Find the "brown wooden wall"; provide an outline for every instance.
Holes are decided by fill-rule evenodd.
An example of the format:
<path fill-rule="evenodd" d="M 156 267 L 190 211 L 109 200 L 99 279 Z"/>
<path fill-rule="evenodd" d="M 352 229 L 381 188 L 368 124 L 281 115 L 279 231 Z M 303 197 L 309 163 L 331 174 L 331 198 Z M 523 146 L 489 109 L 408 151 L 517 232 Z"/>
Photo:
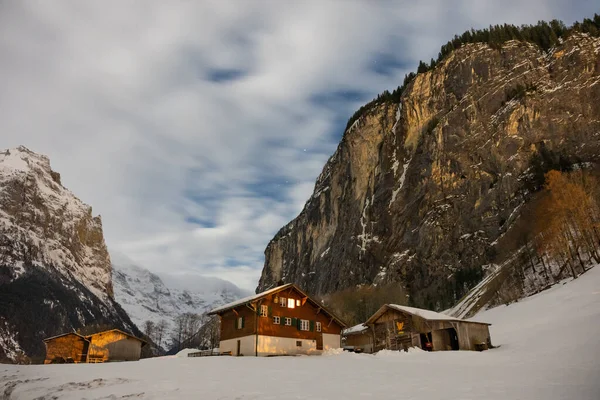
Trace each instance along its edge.
<path fill-rule="evenodd" d="M 221 341 L 231 339 L 238 338 L 254 334 L 256 333 L 255 325 L 257 316 L 256 313 L 245 305 L 241 305 L 233 310 L 229 310 L 221 315 L 221 325 L 220 323 L 221 334 L 220 339 Z M 237 329 L 237 325 L 236 325 L 238 317 L 244 317 L 244 325 L 243 329 Z"/>
<path fill-rule="evenodd" d="M 142 342 L 141 341 L 118 331 L 107 331 L 91 335 L 88 356 L 89 360 L 97 359 L 103 361 L 136 361 L 140 359 Z"/>
<path fill-rule="evenodd" d="M 86 360 L 87 347 L 88 343 L 85 339 L 75 334 L 69 334 L 49 340 L 45 342 L 46 348 L 46 356 L 45 363 L 50 363 L 57 358 L 61 358 L 66 361 L 69 358 L 76 362 L 85 362 Z"/>

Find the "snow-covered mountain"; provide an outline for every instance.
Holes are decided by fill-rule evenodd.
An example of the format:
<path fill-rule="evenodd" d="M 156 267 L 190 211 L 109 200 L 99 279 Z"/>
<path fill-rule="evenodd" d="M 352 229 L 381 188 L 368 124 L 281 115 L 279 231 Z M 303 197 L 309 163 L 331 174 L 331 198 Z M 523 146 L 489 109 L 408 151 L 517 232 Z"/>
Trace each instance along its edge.
<path fill-rule="evenodd" d="M 167 284 L 157 275 L 144 268 L 135 265 L 134 264 L 113 264 L 113 281 L 115 298 L 127 312 L 133 321 L 141 328 L 144 322 L 148 320 L 156 323 L 164 319 L 173 327 L 173 320 L 179 315 L 186 313 L 201 314 L 219 305 L 225 304 L 245 296 L 250 293 L 239 288 L 230 282 L 216 278 L 204 277 L 195 280 L 184 287 L 168 281 Z"/>
<path fill-rule="evenodd" d="M 85 204 L 61 184 L 60 174 L 52 170 L 48 158 L 22 146 L 14 149 L 0 150 L 0 358 L 13 359 L 23 353 L 31 357 L 42 357 L 45 352 L 42 338 L 89 325 L 108 325 L 139 333 L 124 311 L 113 299 L 110 257 L 105 244 L 100 216 L 92 216 L 92 208 Z"/>

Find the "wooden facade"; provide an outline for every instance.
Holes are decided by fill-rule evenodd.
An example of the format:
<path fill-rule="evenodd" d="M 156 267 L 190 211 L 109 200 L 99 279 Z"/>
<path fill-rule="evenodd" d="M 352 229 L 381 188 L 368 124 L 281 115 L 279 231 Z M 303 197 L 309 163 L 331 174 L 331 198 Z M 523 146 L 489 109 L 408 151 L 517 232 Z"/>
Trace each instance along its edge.
<path fill-rule="evenodd" d="M 342 341 L 344 349 L 359 352 L 372 353 L 374 348 L 373 343 L 373 336 L 372 332 L 370 328 L 366 326 L 359 328 L 355 327 L 350 329 L 342 332 Z"/>
<path fill-rule="evenodd" d="M 73 332 L 45 339 L 46 351 L 45 363 L 58 363 L 71 362 L 75 363 L 96 362 L 119 361 L 135 361 L 139 360 L 141 353 L 141 349 L 145 342 L 139 338 L 114 328 L 113 330 L 105 331 L 86 336 L 83 336 Z"/>
<path fill-rule="evenodd" d="M 86 362 L 86 360 L 89 342 L 85 337 L 73 332 L 72 332 L 45 339 L 44 341 L 46 348 L 46 357 L 44 362 L 45 364 L 54 363 L 60 363 L 71 362 L 75 363 Z"/>
<path fill-rule="evenodd" d="M 288 284 L 214 310 L 209 315 L 219 315 L 221 320 L 221 351 L 229 351 L 234 355 L 274 355 L 297 354 L 313 354 L 334 346 L 339 348 L 341 331 L 345 324 L 293 284 Z"/>
<path fill-rule="evenodd" d="M 125 332 L 116 329 L 105 331 L 88 336 L 90 343 L 88 353 L 88 362 L 124 361 L 136 361 L 140 359 L 141 353 L 141 349 L 145 342 L 138 338 Z"/>
<path fill-rule="evenodd" d="M 369 326 L 373 339 L 373 351 L 376 352 L 383 349 L 394 350 L 406 350 L 410 347 L 417 347 L 430 351 L 459 350 L 482 350 L 491 347 L 491 340 L 489 330 L 489 324 L 485 323 L 456 319 L 430 311 L 395 305 L 383 305 L 365 324 Z"/>

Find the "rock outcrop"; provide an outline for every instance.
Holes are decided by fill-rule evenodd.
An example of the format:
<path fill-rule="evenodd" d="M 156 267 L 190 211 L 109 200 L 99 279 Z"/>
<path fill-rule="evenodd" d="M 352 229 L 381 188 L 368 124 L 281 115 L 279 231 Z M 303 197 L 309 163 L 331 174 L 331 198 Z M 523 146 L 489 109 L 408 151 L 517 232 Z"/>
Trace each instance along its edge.
<path fill-rule="evenodd" d="M 357 285 L 402 282 L 409 292 L 412 304 L 440 310 L 451 306 L 483 278 L 486 269 L 509 256 L 498 252 L 497 240 L 505 234 L 519 216 L 520 209 L 532 196 L 532 158 L 541 152 L 564 156 L 583 165 L 594 166 L 600 155 L 600 39 L 576 32 L 547 53 L 529 42 L 510 41 L 496 49 L 482 43 L 462 45 L 430 71 L 418 74 L 404 90 L 399 104 L 387 103 L 376 105 L 360 117 L 345 133 L 336 151 L 326 164 L 316 183 L 314 193 L 298 217 L 280 230 L 267 246 L 265 265 L 256 291 L 267 289 L 280 281 L 296 283 L 313 294 L 325 294 Z"/>
<path fill-rule="evenodd" d="M 35 358 L 44 357 L 43 338 L 88 325 L 109 325 L 136 333 L 140 333 L 127 315 L 113 299 L 112 273 L 110 257 L 105 244 L 100 216 L 93 217 L 91 207 L 83 203 L 61 184 L 60 175 L 52 170 L 48 158 L 33 152 L 24 147 L 0 151 L 0 344 L 0 358 L 15 359 L 20 353 Z"/>

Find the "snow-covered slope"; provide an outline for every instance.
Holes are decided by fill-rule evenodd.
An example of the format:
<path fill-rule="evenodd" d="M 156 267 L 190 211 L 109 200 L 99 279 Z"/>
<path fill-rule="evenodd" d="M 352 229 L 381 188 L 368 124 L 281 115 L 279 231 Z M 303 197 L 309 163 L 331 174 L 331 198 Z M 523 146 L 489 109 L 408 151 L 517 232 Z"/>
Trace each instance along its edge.
<path fill-rule="evenodd" d="M 600 339 L 600 267 L 595 267 L 577 279 L 507 306 L 501 306 L 478 314 L 476 318 L 493 324 L 491 328 L 492 341 L 498 348 L 483 352 L 425 352 L 417 350 L 406 353 L 385 351 L 374 355 L 331 352 L 331 356 L 278 357 L 274 358 L 234 357 L 210 357 L 196 358 L 164 357 L 132 363 L 93 365 L 9 366 L 0 369 L 0 392 L 12 400 L 36 398 L 79 399 L 85 393 L 86 398 L 190 399 L 281 399 L 285 398 L 304 399 L 485 399 L 489 400 L 530 399 L 556 400 L 560 399 L 595 400 L 600 399 Z"/>
<path fill-rule="evenodd" d="M 147 319 L 156 323 L 164 319 L 173 326 L 173 320 L 179 315 L 186 313 L 201 314 L 219 305 L 228 303 L 246 295 L 247 293 L 230 282 L 215 278 L 205 278 L 185 289 L 168 285 L 157 275 L 143 268 L 129 264 L 113 265 L 113 281 L 115 298 L 127 312 L 133 321 L 140 327 Z"/>
<path fill-rule="evenodd" d="M 33 152 L 22 146 L 14 149 L 0 150 L 0 342 L 0 359 L 6 358 L 13 359 L 23 352 L 28 356 L 43 357 L 44 351 L 43 338 L 87 325 L 98 324 L 107 324 L 136 333 L 136 329 L 120 306 L 113 301 L 110 257 L 104 241 L 101 218 L 92 216 L 92 208 L 85 204 L 61 184 L 60 175 L 51 169 L 49 158 Z"/>

